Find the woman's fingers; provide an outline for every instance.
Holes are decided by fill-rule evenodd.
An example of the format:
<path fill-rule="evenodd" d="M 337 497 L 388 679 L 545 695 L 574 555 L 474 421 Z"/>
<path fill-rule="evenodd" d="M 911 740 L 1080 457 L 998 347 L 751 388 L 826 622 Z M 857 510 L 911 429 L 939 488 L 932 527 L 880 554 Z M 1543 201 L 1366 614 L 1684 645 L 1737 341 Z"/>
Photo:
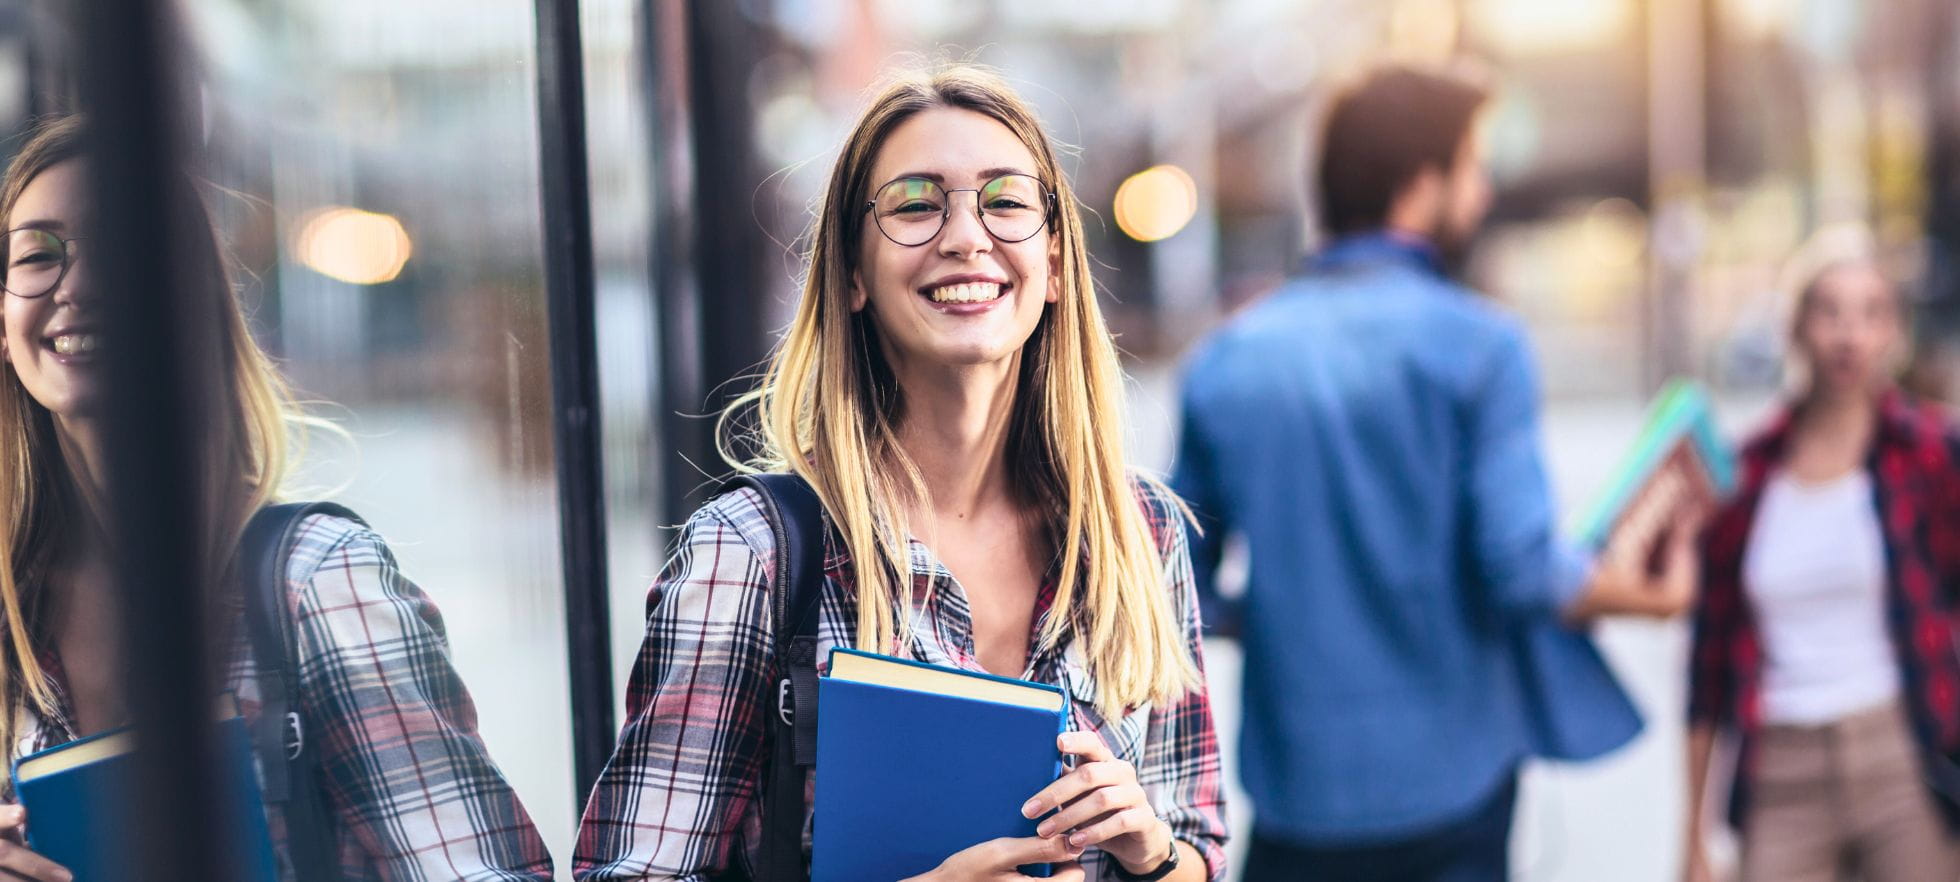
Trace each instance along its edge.
<path fill-rule="evenodd" d="M 1099 790 L 1136 783 L 1134 768 L 1125 763 L 1111 761 L 1084 765 L 1052 783 L 1028 802 L 1022 811 L 1025 817 L 1034 818 L 1060 807 L 1064 813 Z M 1054 830 L 1054 818 L 1048 818 L 1038 829 L 1041 835 L 1047 835 Z"/>
<path fill-rule="evenodd" d="M 1697 541 L 1706 516 L 1706 511 L 1698 507 L 1676 520 L 1671 526 L 1667 536 L 1664 568 L 1659 579 L 1664 614 L 1672 615 L 1684 611 L 1694 603 L 1699 589 L 1699 553 Z"/>
<path fill-rule="evenodd" d="M 1064 864 L 1059 864 L 1052 867 L 1050 882 L 1086 882 L 1085 872 L 1079 863 L 1071 862 Z"/>
<path fill-rule="evenodd" d="M 0 842 L 10 842 L 16 844 L 24 844 L 26 813 L 24 807 L 16 804 L 0 805 Z"/>
<path fill-rule="evenodd" d="M 10 842 L 0 842 L 0 869 L 34 882 L 72 882 L 72 874 L 66 869 L 21 845 Z"/>
<path fill-rule="evenodd" d="M 1082 827 L 1110 814 L 1146 804 L 1146 799 L 1141 787 L 1131 781 L 1096 788 L 1065 806 L 1055 814 L 1045 819 L 1037 828 L 1037 835 L 1050 836 Z"/>
<path fill-rule="evenodd" d="M 984 861 L 988 871 L 1011 873 L 1016 867 L 1030 864 L 1055 863 L 1073 860 L 1080 855 L 1081 849 L 1071 848 L 1065 838 L 1022 837 L 995 839 L 975 847 L 985 850 Z"/>
<path fill-rule="evenodd" d="M 1146 807 L 1139 805 L 1122 809 L 1079 829 L 1065 837 L 1072 848 L 1085 848 L 1103 843 L 1122 835 L 1144 832 L 1157 822 L 1155 815 Z"/>
<path fill-rule="evenodd" d="M 1025 878 L 1018 872 L 1017 867 L 1032 864 L 1059 864 L 1079 858 L 1082 850 L 1070 848 L 1065 838 L 1018 837 L 993 839 L 976 844 L 947 857 L 933 872 L 906 881 L 913 882 L 928 879 L 956 882 L 1004 882 Z"/>
<path fill-rule="evenodd" d="M 1022 811 L 1024 817 L 1037 818 L 1051 810 L 1068 804 L 1094 788 L 1136 781 L 1134 766 L 1118 760 L 1099 736 L 1092 732 L 1069 732 L 1058 737 L 1058 747 L 1061 753 L 1077 756 L 1081 759 L 1075 770 L 1061 777 L 1028 800 Z"/>
<path fill-rule="evenodd" d="M 1059 751 L 1064 754 L 1075 755 L 1088 762 L 1105 762 L 1114 760 L 1115 756 L 1106 743 L 1095 732 L 1078 731 L 1061 733 L 1057 741 Z"/>

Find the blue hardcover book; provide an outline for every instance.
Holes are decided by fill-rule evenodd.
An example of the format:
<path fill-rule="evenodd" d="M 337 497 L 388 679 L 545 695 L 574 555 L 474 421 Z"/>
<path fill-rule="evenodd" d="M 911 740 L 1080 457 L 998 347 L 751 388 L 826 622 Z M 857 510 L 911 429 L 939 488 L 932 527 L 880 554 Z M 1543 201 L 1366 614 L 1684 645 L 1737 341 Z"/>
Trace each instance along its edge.
<path fill-rule="evenodd" d="M 75 882 L 117 882 L 132 878 L 128 794 L 133 785 L 135 738 L 130 729 L 120 729 L 81 739 L 18 759 L 11 770 L 15 792 L 28 814 L 28 844 L 33 850 L 71 870 Z M 227 877 L 245 882 L 278 882 L 274 854 L 257 781 L 248 729 L 235 711 L 216 725 L 217 766 L 226 779 L 217 790 L 230 816 L 215 828 L 229 835 L 234 872 Z"/>
<path fill-rule="evenodd" d="M 1067 723 L 1067 697 L 1055 687 L 838 648 L 831 655 L 829 673 L 820 683 L 813 831 L 812 882 L 891 882 L 932 870 L 951 854 L 992 838 L 1033 836 L 1038 822 L 1021 816 L 1021 805 L 1057 778 L 1062 770 L 1056 739 Z M 1029 868 L 1031 875 L 1047 876 L 1044 866 Z"/>

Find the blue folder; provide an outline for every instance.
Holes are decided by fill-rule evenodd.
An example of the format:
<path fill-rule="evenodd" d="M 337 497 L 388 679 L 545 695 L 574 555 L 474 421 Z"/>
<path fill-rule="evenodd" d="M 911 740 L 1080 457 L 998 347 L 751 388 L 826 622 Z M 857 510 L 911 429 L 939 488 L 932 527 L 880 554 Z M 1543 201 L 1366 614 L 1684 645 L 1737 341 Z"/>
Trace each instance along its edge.
<path fill-rule="evenodd" d="M 1024 803 L 1057 778 L 1062 769 L 1056 741 L 1067 721 L 1067 697 L 1054 687 L 837 648 L 831 656 L 831 674 L 820 682 L 813 830 L 812 882 L 890 882 L 929 871 L 957 851 L 997 837 L 1033 837 L 1037 822 L 1019 814 Z M 863 669 L 866 659 L 916 684 L 903 668 L 913 668 L 971 695 L 1004 688 L 1053 705 L 1053 709 L 839 678 L 840 662 Z M 970 691 L 944 677 L 972 678 Z M 1045 877 L 1046 867 L 1027 869 Z"/>
<path fill-rule="evenodd" d="M 135 876 L 129 799 L 135 772 L 134 737 L 126 728 L 81 739 L 18 759 L 12 769 L 14 791 L 27 812 L 28 847 L 72 871 L 76 882 L 123 882 Z M 232 716 L 219 722 L 215 731 L 217 768 L 224 779 L 216 790 L 226 816 L 212 827 L 227 837 L 232 872 L 225 877 L 243 882 L 278 882 L 274 856 L 254 766 L 249 733 L 242 717 Z"/>

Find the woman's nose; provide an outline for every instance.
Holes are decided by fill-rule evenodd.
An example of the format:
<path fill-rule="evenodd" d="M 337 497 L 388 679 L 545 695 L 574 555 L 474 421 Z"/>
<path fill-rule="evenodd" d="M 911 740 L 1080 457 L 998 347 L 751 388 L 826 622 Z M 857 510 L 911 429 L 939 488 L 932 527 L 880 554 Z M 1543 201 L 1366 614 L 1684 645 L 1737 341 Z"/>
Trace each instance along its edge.
<path fill-rule="evenodd" d="M 85 263 L 71 250 L 67 258 L 68 264 L 52 295 L 59 302 L 79 307 L 85 305 L 93 299 L 93 290 L 89 273 L 84 267 Z M 75 243 L 70 243 L 70 248 L 73 249 Z"/>
<path fill-rule="evenodd" d="M 991 250 L 992 238 L 981 219 L 977 210 L 963 207 L 958 201 L 949 203 L 948 214 L 940 239 L 941 253 L 965 257 Z"/>

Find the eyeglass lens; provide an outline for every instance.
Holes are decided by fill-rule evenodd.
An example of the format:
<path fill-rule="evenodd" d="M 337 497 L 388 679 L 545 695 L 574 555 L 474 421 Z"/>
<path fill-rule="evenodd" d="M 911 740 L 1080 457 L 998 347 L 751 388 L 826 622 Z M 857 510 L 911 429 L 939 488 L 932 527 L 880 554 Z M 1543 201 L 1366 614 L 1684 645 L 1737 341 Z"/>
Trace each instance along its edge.
<path fill-rule="evenodd" d="M 7 258 L 4 280 L 5 290 L 17 296 L 32 298 L 45 295 L 58 285 L 69 265 L 69 244 L 51 232 L 37 229 L 18 229 L 7 232 Z"/>
<path fill-rule="evenodd" d="M 872 201 L 872 214 L 882 233 L 899 245 L 914 246 L 924 244 L 937 236 L 949 213 L 950 193 L 974 192 L 980 219 L 990 235 L 1004 242 L 1024 241 L 1039 232 L 1048 219 L 1046 191 L 1037 179 L 1029 175 L 1009 174 L 992 179 L 976 190 L 961 189 L 947 190 L 934 181 L 923 178 L 899 178 L 882 187 Z"/>

